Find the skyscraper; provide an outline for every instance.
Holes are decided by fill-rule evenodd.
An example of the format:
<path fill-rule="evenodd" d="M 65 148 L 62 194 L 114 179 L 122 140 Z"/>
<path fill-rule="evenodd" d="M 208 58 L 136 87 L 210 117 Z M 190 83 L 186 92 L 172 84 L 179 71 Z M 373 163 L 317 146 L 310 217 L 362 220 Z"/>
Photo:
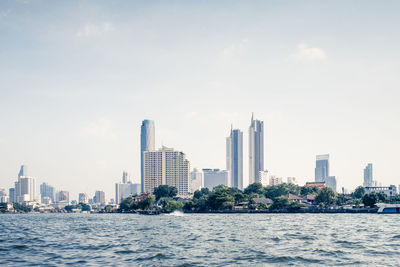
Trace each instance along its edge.
<path fill-rule="evenodd" d="M 204 187 L 203 173 L 197 169 L 195 168 L 194 168 L 190 175 L 191 175 L 191 191 L 192 193 L 196 191 L 197 190 L 199 190 Z"/>
<path fill-rule="evenodd" d="M 316 158 L 315 178 L 315 182 L 325 182 L 326 179 L 329 175 L 329 154 L 324 154 L 326 155 L 317 155 Z"/>
<path fill-rule="evenodd" d="M 17 202 L 22 203 L 25 201 L 29 202 L 37 200 L 36 197 L 36 182 L 35 178 L 27 176 L 27 167 L 24 165 L 22 165 L 19 172 L 17 182 L 15 182 L 15 195 L 14 200 Z"/>
<path fill-rule="evenodd" d="M 238 129 L 231 129 L 230 136 L 226 138 L 226 142 L 227 154 L 226 152 L 227 160 L 227 168 L 230 173 L 230 186 L 243 190 L 243 133 Z"/>
<path fill-rule="evenodd" d="M 20 172 L 19 170 L 18 178 L 23 176 L 27 176 L 27 166 L 25 165 L 21 165 Z"/>
<path fill-rule="evenodd" d="M 364 179 L 363 186 L 365 187 L 369 186 L 367 187 L 373 186 L 373 167 L 372 163 L 368 163 L 368 164 L 364 169 Z"/>
<path fill-rule="evenodd" d="M 224 170 L 214 169 L 203 169 L 204 179 L 204 187 L 210 189 L 208 190 L 212 190 L 215 186 L 222 185 L 228 185 L 229 181 L 228 171 Z"/>
<path fill-rule="evenodd" d="M 141 191 L 144 192 L 144 164 L 143 160 L 144 152 L 146 151 L 150 151 L 155 150 L 155 128 L 154 121 L 150 120 L 144 120 L 142 121 L 141 130 Z"/>
<path fill-rule="evenodd" d="M 254 120 L 254 114 L 252 114 L 251 123 L 249 129 L 249 184 L 256 182 L 260 182 L 259 175 L 260 175 L 260 171 L 264 170 L 264 123 L 258 120 Z"/>
<path fill-rule="evenodd" d="M 105 204 L 106 200 L 105 202 L 105 192 L 103 191 L 99 191 L 99 190 L 95 192 L 95 196 L 94 196 L 93 200 L 95 204 Z"/>
<path fill-rule="evenodd" d="M 115 192 L 115 198 L 116 204 L 120 204 L 121 200 L 122 200 L 130 196 L 139 194 L 141 191 L 140 184 L 135 184 L 130 181 L 128 173 L 124 170 L 122 177 L 122 183 L 116 183 Z"/>
<path fill-rule="evenodd" d="M 184 197 L 189 195 L 191 190 L 190 171 L 190 164 L 183 152 L 177 151 L 171 148 L 162 147 L 162 148 L 156 151 L 145 151 L 143 154 L 143 176 L 144 180 L 143 187 L 145 192 L 148 191 L 153 192 L 155 187 L 162 185 L 169 185 L 177 188 L 178 196 Z"/>
<path fill-rule="evenodd" d="M 40 186 L 40 191 L 41 197 L 42 199 L 46 197 L 48 197 L 51 201 L 53 204 L 55 201 L 55 191 L 54 187 L 46 183 L 42 183 Z"/>

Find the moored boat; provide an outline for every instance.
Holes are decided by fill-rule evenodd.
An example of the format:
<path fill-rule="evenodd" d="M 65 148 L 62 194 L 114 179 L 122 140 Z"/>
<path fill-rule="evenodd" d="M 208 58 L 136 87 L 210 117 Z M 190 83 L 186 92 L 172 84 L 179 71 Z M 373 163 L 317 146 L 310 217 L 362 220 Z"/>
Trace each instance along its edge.
<path fill-rule="evenodd" d="M 377 213 L 384 214 L 400 214 L 400 204 L 386 204 L 388 205 L 384 205 L 380 206 L 377 212 Z"/>

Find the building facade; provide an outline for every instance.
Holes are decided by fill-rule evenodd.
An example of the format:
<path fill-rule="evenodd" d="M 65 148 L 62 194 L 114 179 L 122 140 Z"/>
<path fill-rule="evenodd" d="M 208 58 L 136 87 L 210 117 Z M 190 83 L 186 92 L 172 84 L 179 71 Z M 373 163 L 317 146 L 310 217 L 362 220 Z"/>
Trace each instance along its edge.
<path fill-rule="evenodd" d="M 269 178 L 269 185 L 271 186 L 275 186 L 283 183 L 283 181 L 281 177 L 277 177 L 272 175 Z"/>
<path fill-rule="evenodd" d="M 230 177 L 230 181 L 229 186 L 243 190 L 243 133 L 238 129 L 231 129 L 230 136 L 226 138 L 226 145 L 227 169 L 229 172 Z"/>
<path fill-rule="evenodd" d="M 190 195 L 191 188 L 190 173 L 190 164 L 183 152 L 177 151 L 171 148 L 163 147 L 161 149 L 152 151 L 145 151 L 143 154 L 143 167 L 144 181 L 143 188 L 146 193 L 148 191 L 153 192 L 155 187 L 162 185 L 169 185 L 177 188 L 178 196 L 183 197 Z"/>
<path fill-rule="evenodd" d="M 197 169 L 195 168 L 194 168 L 190 175 L 191 175 L 191 191 L 192 193 L 196 191 L 197 190 L 199 190 L 204 187 L 203 173 Z"/>
<path fill-rule="evenodd" d="M 56 192 L 56 202 L 58 203 L 62 202 L 67 203 L 69 203 L 70 199 L 69 198 L 69 192 L 64 190 L 63 190 Z"/>
<path fill-rule="evenodd" d="M 388 186 L 377 186 L 365 187 L 365 192 L 368 193 L 376 192 L 376 193 L 380 192 L 385 194 L 389 197 L 393 196 L 397 194 L 397 189 L 395 185 L 392 185 Z"/>
<path fill-rule="evenodd" d="M 145 193 L 144 184 L 144 161 L 143 159 L 145 150 L 146 151 L 151 151 L 155 150 L 155 125 L 153 120 L 144 120 L 142 121 L 141 130 L 141 179 L 141 191 Z"/>
<path fill-rule="evenodd" d="M 96 204 L 104 204 L 106 203 L 105 196 L 105 192 L 103 191 L 98 190 L 95 192 L 95 196 L 93 198 L 93 202 Z"/>
<path fill-rule="evenodd" d="M 120 204 L 122 200 L 130 196 L 139 195 L 141 192 L 141 186 L 142 185 L 133 183 L 130 181 L 128 173 L 124 171 L 122 177 L 122 183 L 116 183 L 115 192 L 115 198 L 116 204 Z"/>
<path fill-rule="evenodd" d="M 225 170 L 215 169 L 203 169 L 204 187 L 210 189 L 208 190 L 212 190 L 214 187 L 222 184 L 228 186 L 229 182 L 229 172 Z"/>
<path fill-rule="evenodd" d="M 53 204 L 55 201 L 55 188 L 52 186 L 46 183 L 42 183 L 40 186 L 40 192 L 42 200 L 42 203 L 45 197 L 48 197 L 51 201 Z"/>
<path fill-rule="evenodd" d="M 251 122 L 249 129 L 249 184 L 251 184 L 260 181 L 259 177 L 260 171 L 264 170 L 264 125 L 263 121 L 254 120 L 254 115 L 252 115 Z"/>
<path fill-rule="evenodd" d="M 86 193 L 79 193 L 78 200 L 79 204 L 80 203 L 88 204 L 89 203 L 89 199 Z"/>
<path fill-rule="evenodd" d="M 329 154 L 324 154 L 326 155 L 317 155 L 316 158 L 315 177 L 315 182 L 324 182 L 325 180 L 329 175 Z"/>
<path fill-rule="evenodd" d="M 258 180 L 255 181 L 259 183 L 260 183 L 264 186 L 268 186 L 269 184 L 269 182 L 268 171 L 266 170 L 262 171 L 259 172 Z"/>
<path fill-rule="evenodd" d="M 366 167 L 364 169 L 364 179 L 363 186 L 366 187 L 370 187 L 374 185 L 373 180 L 373 167 L 372 163 L 368 163 Z"/>

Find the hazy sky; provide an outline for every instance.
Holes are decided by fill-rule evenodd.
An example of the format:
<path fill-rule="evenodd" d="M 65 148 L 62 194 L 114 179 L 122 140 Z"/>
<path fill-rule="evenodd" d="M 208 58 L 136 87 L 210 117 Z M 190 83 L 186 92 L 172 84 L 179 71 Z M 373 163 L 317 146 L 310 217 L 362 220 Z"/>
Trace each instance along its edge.
<path fill-rule="evenodd" d="M 143 119 L 155 119 L 157 148 L 162 144 L 185 152 L 193 168 L 225 168 L 225 137 L 229 135 L 230 124 L 244 131 L 244 178 L 248 180 L 248 129 L 252 112 L 265 123 L 265 166 L 272 174 L 283 177 L 295 176 L 301 184 L 314 179 L 315 155 L 330 153 L 331 175 L 336 175 L 339 185 L 351 189 L 362 183 L 364 166 L 369 162 L 374 163 L 374 177 L 384 185 L 400 183 L 398 168 L 400 145 L 400 51 L 400 1 L 39 1 L 21 1 L 0 1 L 0 188 L 10 188 L 16 179 L 21 164 L 28 165 L 29 175 L 37 178 L 37 185 L 45 181 L 60 189 L 69 190 L 75 200 L 78 192 L 87 192 L 91 197 L 95 190 L 104 190 L 107 198 L 114 197 L 114 183 L 120 181 L 123 169 L 130 172 L 135 182 L 140 180 L 140 124 Z"/>

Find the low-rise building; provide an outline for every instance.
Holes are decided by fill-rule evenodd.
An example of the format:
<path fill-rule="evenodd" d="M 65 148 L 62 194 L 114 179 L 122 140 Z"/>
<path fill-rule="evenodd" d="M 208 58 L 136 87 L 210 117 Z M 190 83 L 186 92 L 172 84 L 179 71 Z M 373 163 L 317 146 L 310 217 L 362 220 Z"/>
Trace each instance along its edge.
<path fill-rule="evenodd" d="M 380 192 L 385 194 L 389 197 L 393 196 L 397 194 L 397 190 L 395 185 L 391 185 L 386 187 L 384 186 L 375 186 L 365 187 L 365 192 L 368 193 L 376 192 L 376 193 Z"/>

